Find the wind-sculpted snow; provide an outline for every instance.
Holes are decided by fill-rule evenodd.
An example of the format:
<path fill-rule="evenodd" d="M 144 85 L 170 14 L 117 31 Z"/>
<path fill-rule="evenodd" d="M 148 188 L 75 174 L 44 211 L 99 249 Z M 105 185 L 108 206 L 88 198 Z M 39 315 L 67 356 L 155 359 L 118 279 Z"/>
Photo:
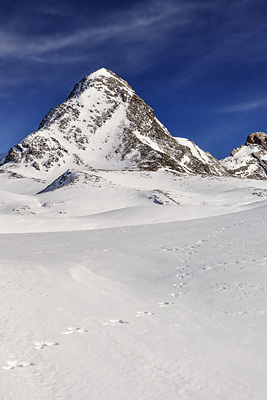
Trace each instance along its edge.
<path fill-rule="evenodd" d="M 45 231 L 80 230 L 82 225 L 84 230 L 99 227 L 111 227 L 123 225 L 135 225 L 156 222 L 169 222 L 174 220 L 199 218 L 237 212 L 257 206 L 266 199 L 267 193 L 266 181 L 245 181 L 233 178 L 201 177 L 197 175 L 187 175 L 164 171 L 122 171 L 96 170 L 86 171 L 74 169 L 69 170 L 51 183 L 36 179 L 28 178 L 9 172 L 0 175 L 0 233 Z"/>
<path fill-rule="evenodd" d="M 123 400 L 127 399 L 172 400 L 178 397 L 182 400 L 226 400 L 266 400 L 267 388 L 264 372 L 267 366 L 265 354 L 267 297 L 265 232 L 266 228 L 267 181 L 181 174 L 168 171 L 124 171 L 71 169 L 51 183 L 27 177 L 19 177 L 10 172 L 0 174 L 0 329 L 1 399 L 96 399 Z"/>
<path fill-rule="evenodd" d="M 79 231 L 37 233 L 25 234 L 0 234 L 1 264 L 0 316 L 1 347 L 0 351 L 1 399 L 83 399 L 136 400 L 172 400 L 178 398 L 182 400 L 226 400 L 265 400 L 267 395 L 265 372 L 267 365 L 265 353 L 267 300 L 266 255 L 265 231 L 266 227 L 266 200 L 261 200 L 261 206 L 235 214 L 160 224 L 155 222 L 145 225 L 84 230 L 81 218 Z M 215 183 L 212 190 L 219 196 L 219 186 Z M 155 205 L 156 210 L 172 207 Z M 189 182 L 181 182 L 185 189 Z M 233 194 L 229 186 L 228 197 Z"/>

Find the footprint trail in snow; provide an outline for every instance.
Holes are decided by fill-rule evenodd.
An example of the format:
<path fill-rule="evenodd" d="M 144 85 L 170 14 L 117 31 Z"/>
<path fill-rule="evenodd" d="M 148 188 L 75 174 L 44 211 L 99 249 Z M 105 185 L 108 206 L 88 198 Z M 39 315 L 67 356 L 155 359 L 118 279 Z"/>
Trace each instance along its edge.
<path fill-rule="evenodd" d="M 61 332 L 62 334 L 69 335 L 75 333 L 83 333 L 88 332 L 88 330 L 77 327 L 68 327 L 66 331 Z"/>

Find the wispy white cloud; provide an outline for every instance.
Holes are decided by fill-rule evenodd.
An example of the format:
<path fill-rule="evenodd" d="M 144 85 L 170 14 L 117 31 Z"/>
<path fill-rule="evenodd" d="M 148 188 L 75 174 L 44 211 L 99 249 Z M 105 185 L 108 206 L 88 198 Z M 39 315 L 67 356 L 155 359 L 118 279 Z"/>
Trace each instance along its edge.
<path fill-rule="evenodd" d="M 241 112 L 250 111 L 262 108 L 266 108 L 267 106 L 267 99 L 259 99 L 261 100 L 256 100 L 248 102 L 241 103 L 233 105 L 229 105 L 220 109 L 220 112 L 227 113 L 232 113 Z"/>
<path fill-rule="evenodd" d="M 122 69 L 136 73 L 149 69 L 161 59 L 165 57 L 166 51 L 170 51 L 171 43 L 177 39 L 179 33 L 189 28 L 196 18 L 199 7 L 194 0 L 150 0 L 143 3 L 134 2 L 121 9 L 115 8 L 107 13 L 103 12 L 96 18 L 92 15 L 79 15 L 78 19 L 62 16 L 62 23 L 59 28 L 52 31 L 40 29 L 37 34 L 31 29 L 32 15 L 26 16 L 26 20 L 20 21 L 21 16 L 17 15 L 9 22 L 0 26 L 0 98 L 5 92 L 13 93 L 10 89 L 20 85 L 31 84 L 32 80 L 38 78 L 38 82 L 45 82 L 49 79 L 56 79 L 63 67 L 68 70 L 72 68 L 79 69 L 88 73 L 94 69 L 104 66 L 111 68 L 119 73 Z M 39 16 L 49 12 L 60 15 L 61 11 L 60 5 L 53 8 L 48 1 L 47 8 L 34 10 Z M 67 14 L 71 10 L 67 8 Z M 176 52 L 176 48 L 171 50 Z"/>
<path fill-rule="evenodd" d="M 171 78 L 177 87 L 181 85 L 190 85 L 198 79 L 205 79 L 205 74 L 209 79 L 209 74 L 216 74 L 216 70 L 226 63 L 233 63 L 237 60 L 247 64 L 255 62 L 261 58 L 267 60 L 267 55 L 265 51 L 259 51 L 259 46 L 264 47 L 267 37 L 262 30 L 262 24 L 251 24 L 248 20 L 248 14 L 242 12 L 243 8 L 252 3 L 252 0 L 233 1 L 223 7 L 217 2 L 190 0 L 149 0 L 142 3 L 134 2 L 119 10 L 114 8 L 112 12 L 105 13 L 96 19 L 91 15 L 80 15 L 77 21 L 73 17 L 73 24 L 71 29 L 66 29 L 66 21 L 61 6 L 54 6 L 49 3 L 45 9 L 40 8 L 39 12 L 62 16 L 64 20 L 64 29 L 59 28 L 51 32 L 43 31 L 35 35 L 26 29 L 20 31 L 17 27 L 19 22 L 0 27 L 0 62 L 3 66 L 1 70 L 11 63 L 18 62 L 21 69 L 25 65 L 27 70 L 32 61 L 32 68 L 54 67 L 58 66 L 84 64 L 91 65 L 91 60 L 97 60 L 104 66 L 108 60 L 112 60 L 112 68 L 124 64 L 126 69 L 144 70 L 153 66 L 166 57 L 172 64 L 176 64 L 176 71 Z M 263 38 L 255 45 L 254 36 Z M 220 23 L 222 15 L 225 21 Z M 71 9 L 67 9 L 68 16 Z"/>
<path fill-rule="evenodd" d="M 164 41 L 164 33 L 170 29 L 174 24 L 176 28 L 184 26 L 191 21 L 190 13 L 192 6 L 176 5 L 172 3 L 165 3 L 165 7 L 161 2 L 150 10 L 146 4 L 146 13 L 144 7 L 137 7 L 130 10 L 121 15 L 109 15 L 109 21 L 102 25 L 83 28 L 72 32 L 69 34 L 62 34 L 59 32 L 52 35 L 47 34 L 43 36 L 39 37 L 24 36 L 15 32 L 0 30 L 0 59 L 13 58 L 32 58 L 41 61 L 47 61 L 47 58 L 42 59 L 42 55 L 78 47 L 80 48 L 84 47 L 89 48 L 113 39 L 118 38 L 123 42 L 132 42 L 147 38 L 152 34 L 156 34 L 160 31 L 160 36 Z"/>

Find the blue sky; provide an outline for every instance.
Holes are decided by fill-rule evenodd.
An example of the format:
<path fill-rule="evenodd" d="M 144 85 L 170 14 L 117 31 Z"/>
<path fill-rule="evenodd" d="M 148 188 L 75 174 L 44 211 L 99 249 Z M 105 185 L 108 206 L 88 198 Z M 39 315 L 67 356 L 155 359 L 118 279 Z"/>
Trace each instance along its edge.
<path fill-rule="evenodd" d="M 243 144 L 248 134 L 255 131 L 267 131 L 267 50 L 267 0 L 190 0 L 94 1 L 77 0 L 54 1 L 13 0 L 12 2 L 1 1 L 0 10 L 0 153 L 7 151 L 14 144 L 37 128 L 44 115 L 54 106 L 65 100 L 75 83 L 88 74 L 99 68 L 106 67 L 129 82 L 136 92 L 155 110 L 155 114 L 174 136 L 187 137 L 218 158 L 226 157 L 233 148 Z"/>

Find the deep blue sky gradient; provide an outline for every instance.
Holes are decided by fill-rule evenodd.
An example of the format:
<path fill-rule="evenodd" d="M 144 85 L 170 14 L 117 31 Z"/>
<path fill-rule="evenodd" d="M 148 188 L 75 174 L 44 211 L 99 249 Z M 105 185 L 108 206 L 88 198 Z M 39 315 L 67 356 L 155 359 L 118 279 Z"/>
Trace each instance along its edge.
<path fill-rule="evenodd" d="M 174 136 L 187 137 L 218 158 L 226 157 L 233 148 L 243 144 L 248 134 L 254 131 L 267 131 L 267 50 L 267 0 L 179 0 L 107 1 L 63 0 L 53 1 L 14 0 L 0 3 L 0 153 L 7 151 L 14 144 L 37 128 L 44 115 L 54 106 L 65 100 L 75 83 L 84 76 L 102 67 L 110 69 L 129 82 L 139 96 L 154 108 L 156 115 Z"/>

